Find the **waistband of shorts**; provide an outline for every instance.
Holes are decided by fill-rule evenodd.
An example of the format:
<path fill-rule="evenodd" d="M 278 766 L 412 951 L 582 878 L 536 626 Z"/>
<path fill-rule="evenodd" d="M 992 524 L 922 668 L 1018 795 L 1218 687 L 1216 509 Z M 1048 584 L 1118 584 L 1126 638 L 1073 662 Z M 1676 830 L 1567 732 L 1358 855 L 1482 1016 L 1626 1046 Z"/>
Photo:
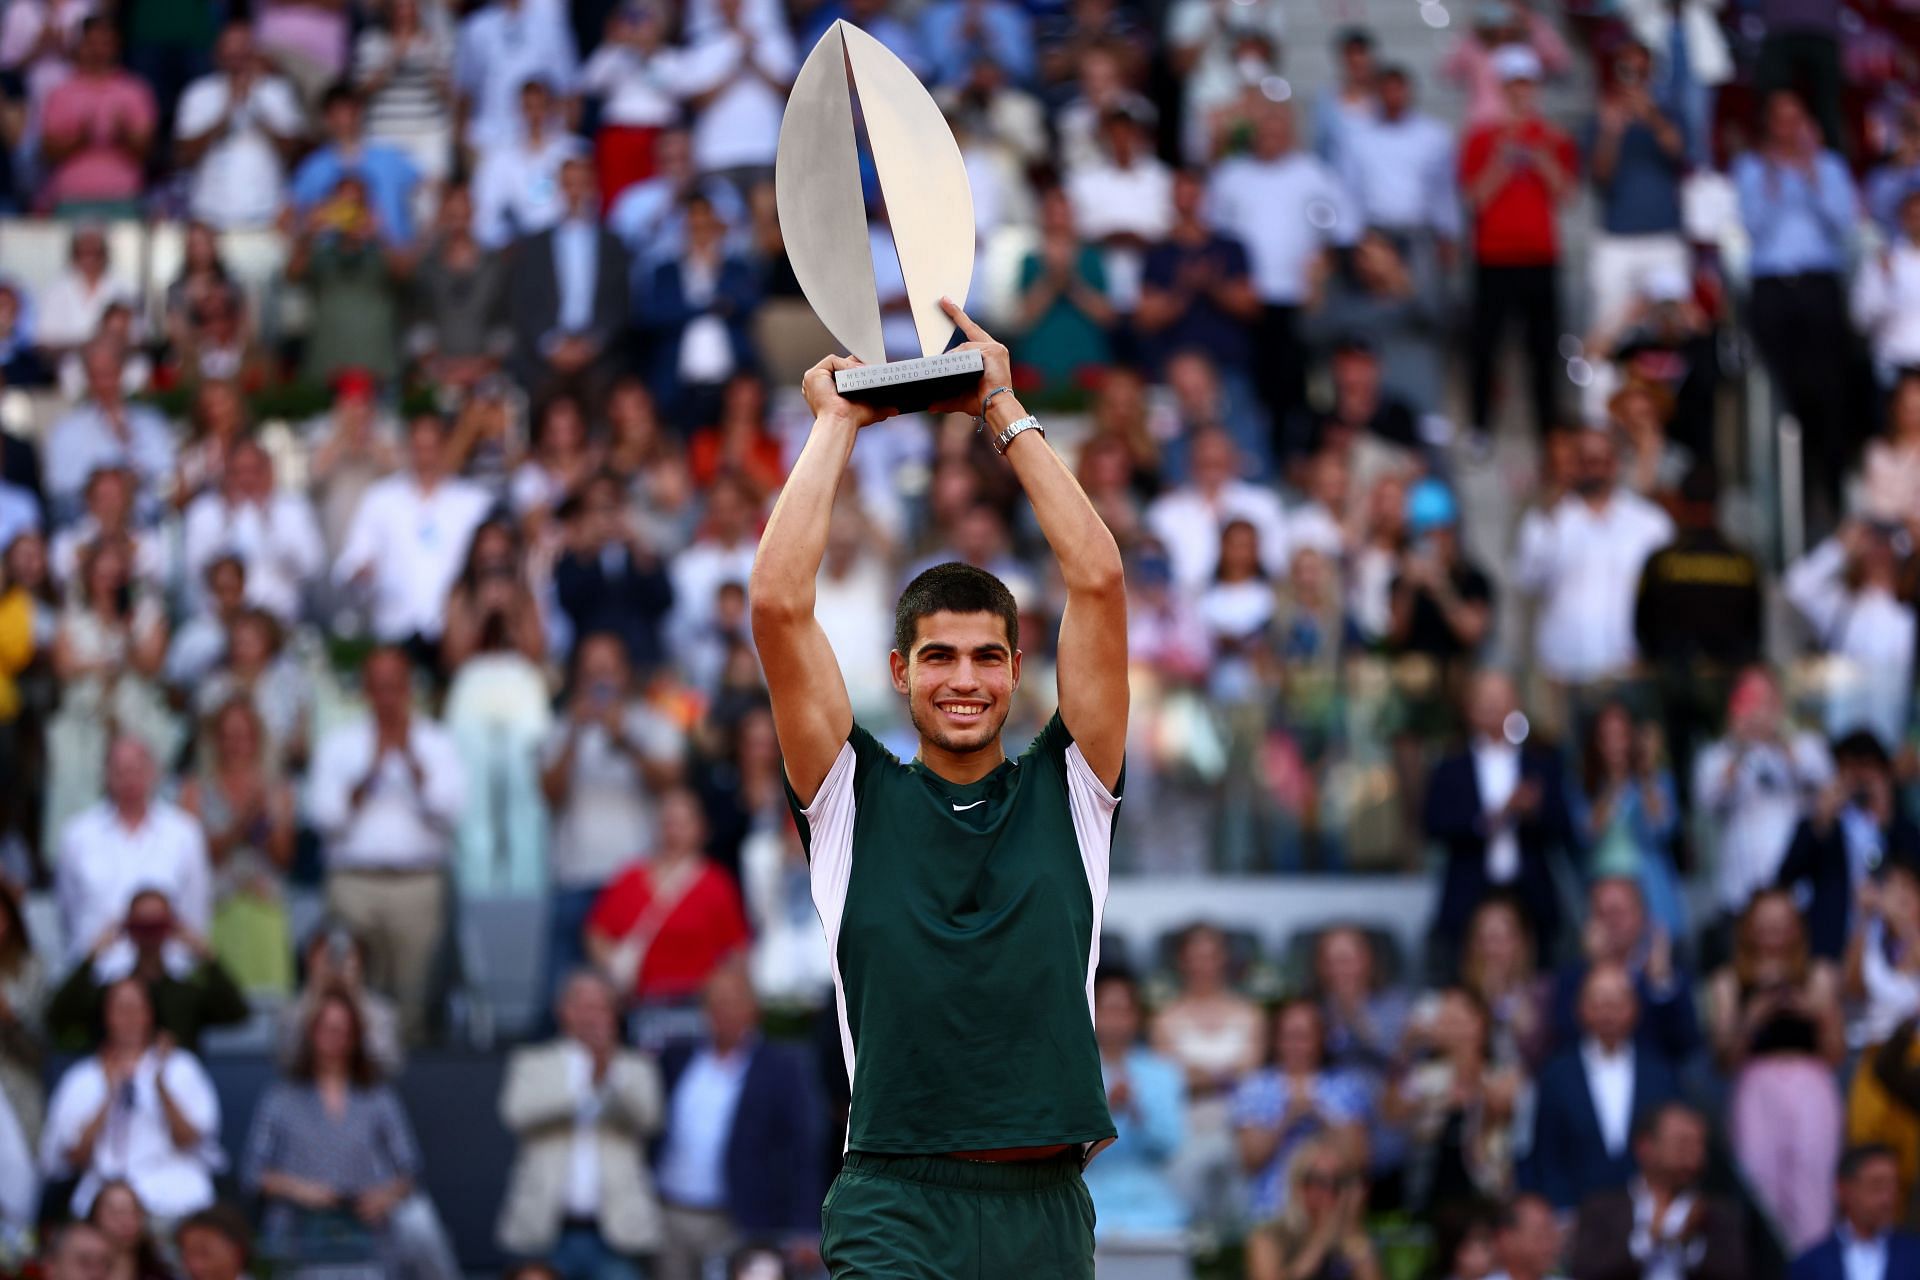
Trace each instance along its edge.
<path fill-rule="evenodd" d="M 960 1190 L 988 1192 L 1023 1192 L 1070 1184 L 1080 1175 L 1080 1149 L 1076 1146 L 1056 1156 L 1037 1162 L 989 1162 L 956 1160 L 940 1155 L 902 1155 L 849 1151 L 844 1158 L 845 1171 Z"/>

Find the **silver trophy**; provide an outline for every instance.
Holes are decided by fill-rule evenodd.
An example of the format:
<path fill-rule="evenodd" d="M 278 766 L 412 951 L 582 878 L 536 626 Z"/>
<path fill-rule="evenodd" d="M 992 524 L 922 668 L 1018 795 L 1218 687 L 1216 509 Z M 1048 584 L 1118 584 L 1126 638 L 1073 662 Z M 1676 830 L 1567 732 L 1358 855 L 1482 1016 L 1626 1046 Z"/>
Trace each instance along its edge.
<path fill-rule="evenodd" d="M 836 372 L 836 388 L 846 398 L 913 412 L 976 387 L 984 365 L 978 351 L 944 352 L 955 327 L 939 304 L 943 294 L 964 302 L 974 266 L 975 228 L 971 193 L 960 150 L 938 106 L 908 67 L 871 35 L 843 20 L 834 22 L 811 51 L 793 84 L 783 119 L 776 160 L 775 190 L 782 235 L 797 282 L 822 323 L 863 366 Z M 854 103 L 856 93 L 923 355 L 887 364 L 859 170 Z"/>

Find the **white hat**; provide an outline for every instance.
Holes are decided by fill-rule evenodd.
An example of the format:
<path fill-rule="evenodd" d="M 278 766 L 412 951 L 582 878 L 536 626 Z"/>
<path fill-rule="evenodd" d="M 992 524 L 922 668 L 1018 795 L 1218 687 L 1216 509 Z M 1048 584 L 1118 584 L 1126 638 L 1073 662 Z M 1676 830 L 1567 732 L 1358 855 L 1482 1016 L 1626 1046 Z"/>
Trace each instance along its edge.
<path fill-rule="evenodd" d="M 1507 44 L 1496 49 L 1491 56 L 1491 68 L 1500 83 L 1505 84 L 1520 80 L 1539 82 L 1543 77 L 1543 68 L 1539 57 L 1530 46 L 1519 44 Z"/>

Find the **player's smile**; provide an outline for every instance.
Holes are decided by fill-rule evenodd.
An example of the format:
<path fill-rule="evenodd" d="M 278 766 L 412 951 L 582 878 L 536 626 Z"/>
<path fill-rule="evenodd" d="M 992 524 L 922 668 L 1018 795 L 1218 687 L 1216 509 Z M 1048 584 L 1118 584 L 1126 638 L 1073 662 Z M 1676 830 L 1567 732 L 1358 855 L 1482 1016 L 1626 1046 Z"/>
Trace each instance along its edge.
<path fill-rule="evenodd" d="M 984 717 L 989 705 L 986 701 L 976 700 L 944 700 L 936 702 L 936 707 L 951 720 L 957 724 L 970 725 L 979 723 Z"/>

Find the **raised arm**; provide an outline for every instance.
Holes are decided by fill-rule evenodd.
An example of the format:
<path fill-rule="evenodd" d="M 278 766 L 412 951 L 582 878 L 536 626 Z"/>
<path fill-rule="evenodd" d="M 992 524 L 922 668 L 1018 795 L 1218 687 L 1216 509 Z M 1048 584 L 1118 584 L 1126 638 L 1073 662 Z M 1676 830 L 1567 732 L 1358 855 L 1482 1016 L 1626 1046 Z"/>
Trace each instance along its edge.
<path fill-rule="evenodd" d="M 1109 791 L 1117 786 L 1124 758 L 1129 696 L 1126 598 L 1122 560 L 1115 540 L 1068 467 L 1038 431 L 1016 435 L 1005 454 L 1032 505 L 1042 531 L 1057 560 L 1068 594 L 1058 644 L 1057 676 L 1060 717 L 1096 776 Z M 949 410 L 979 413 L 979 400 L 993 388 L 1011 384 L 1009 353 L 948 298 L 942 304 L 969 340 L 963 347 L 981 350 L 985 361 L 981 383 L 970 402 L 938 406 Z M 996 434 L 1028 414 L 1010 391 L 994 397 L 987 409 L 987 431 Z"/>
<path fill-rule="evenodd" d="M 835 370 L 856 366 L 859 361 L 830 355 L 806 373 L 802 388 L 816 418 L 807 441 L 783 487 L 761 538 L 748 588 L 752 631 L 771 698 L 775 726 L 789 783 L 802 803 L 811 803 L 852 729 L 852 710 L 836 655 L 815 616 L 816 579 L 823 558 L 834 497 L 860 428 L 890 415 L 892 411 L 855 404 L 838 395 L 832 376 Z"/>

